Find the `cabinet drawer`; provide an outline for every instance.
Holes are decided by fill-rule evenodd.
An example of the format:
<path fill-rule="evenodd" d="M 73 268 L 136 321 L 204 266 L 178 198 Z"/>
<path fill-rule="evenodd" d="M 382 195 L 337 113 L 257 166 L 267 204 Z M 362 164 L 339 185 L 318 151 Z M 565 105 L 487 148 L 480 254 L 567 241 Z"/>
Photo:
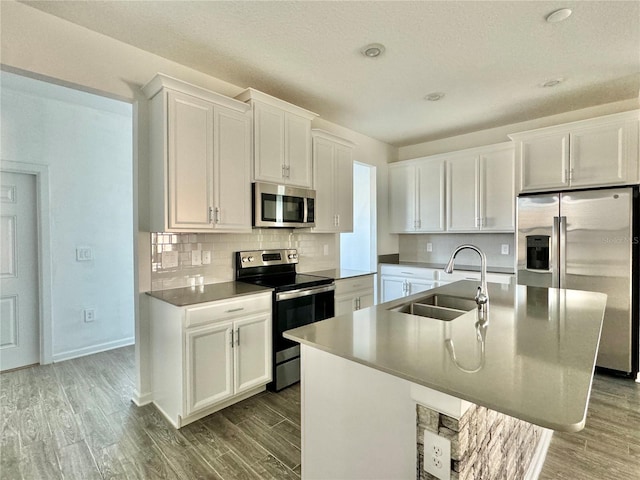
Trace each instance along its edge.
<path fill-rule="evenodd" d="M 237 298 L 190 307 L 186 309 L 185 320 L 185 327 L 190 327 L 216 321 L 243 316 L 259 312 L 267 311 L 271 311 L 272 305 L 272 296 L 270 292 L 260 293 L 262 294 L 244 296 Z"/>
<path fill-rule="evenodd" d="M 338 280 L 334 281 L 336 285 L 335 296 L 348 295 L 358 291 L 369 290 L 373 290 L 374 286 L 373 274 L 351 278 Z"/>
<path fill-rule="evenodd" d="M 413 277 L 425 279 L 436 279 L 438 270 L 434 269 L 401 265 L 384 264 L 380 266 L 381 275 L 391 275 L 409 278 Z"/>

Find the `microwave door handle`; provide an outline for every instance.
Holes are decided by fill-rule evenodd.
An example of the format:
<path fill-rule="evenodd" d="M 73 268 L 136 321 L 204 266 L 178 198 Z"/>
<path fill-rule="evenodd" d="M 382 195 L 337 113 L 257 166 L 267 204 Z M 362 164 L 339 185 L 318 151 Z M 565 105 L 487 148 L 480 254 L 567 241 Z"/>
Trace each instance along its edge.
<path fill-rule="evenodd" d="M 303 220 L 302 218 L 303 223 L 308 223 L 308 201 L 309 199 L 305 197 L 303 200 Z"/>

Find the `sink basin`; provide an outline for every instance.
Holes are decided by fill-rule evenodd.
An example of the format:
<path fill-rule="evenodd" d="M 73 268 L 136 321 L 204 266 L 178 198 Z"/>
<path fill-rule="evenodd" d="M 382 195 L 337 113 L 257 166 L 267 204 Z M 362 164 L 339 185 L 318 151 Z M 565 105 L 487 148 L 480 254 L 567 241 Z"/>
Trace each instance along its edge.
<path fill-rule="evenodd" d="M 477 305 L 474 299 L 465 298 L 446 295 L 437 294 L 418 300 L 417 303 L 459 310 L 468 311 L 476 309 Z"/>
<path fill-rule="evenodd" d="M 424 297 L 414 302 L 409 303 L 390 309 L 393 311 L 426 317 L 446 321 L 450 321 L 468 312 L 477 308 L 475 300 L 460 297 L 438 294 Z"/>
<path fill-rule="evenodd" d="M 446 321 L 450 321 L 466 313 L 466 311 L 455 309 L 431 305 L 427 305 L 422 303 L 411 303 L 392 309 L 393 311 L 426 317 Z"/>

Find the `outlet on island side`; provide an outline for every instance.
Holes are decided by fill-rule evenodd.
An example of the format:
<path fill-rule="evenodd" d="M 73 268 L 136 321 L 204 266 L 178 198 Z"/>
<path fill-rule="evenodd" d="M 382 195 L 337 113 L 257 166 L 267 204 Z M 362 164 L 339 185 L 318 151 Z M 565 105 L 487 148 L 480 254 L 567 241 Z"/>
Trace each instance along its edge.
<path fill-rule="evenodd" d="M 95 309 L 91 308 L 89 309 L 84 309 L 83 314 L 84 321 L 85 323 L 94 322 L 96 314 L 95 313 Z"/>
<path fill-rule="evenodd" d="M 509 255 L 509 244 L 501 244 L 501 254 L 504 255 Z"/>
<path fill-rule="evenodd" d="M 431 242 L 429 242 L 426 244 L 426 248 L 427 252 L 432 252 L 433 250 L 433 246 Z"/>
<path fill-rule="evenodd" d="M 451 441 L 434 433 L 424 430 L 424 470 L 434 476 L 441 480 L 450 480 L 451 474 Z"/>

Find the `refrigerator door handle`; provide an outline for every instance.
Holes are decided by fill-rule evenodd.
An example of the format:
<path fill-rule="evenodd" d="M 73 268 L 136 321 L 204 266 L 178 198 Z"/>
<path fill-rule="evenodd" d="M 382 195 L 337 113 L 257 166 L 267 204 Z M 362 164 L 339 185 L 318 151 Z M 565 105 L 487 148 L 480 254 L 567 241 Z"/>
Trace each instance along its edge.
<path fill-rule="evenodd" d="M 559 216 L 559 267 L 560 273 L 559 278 L 560 284 L 560 288 L 566 288 L 566 252 L 567 230 L 567 216 Z"/>
<path fill-rule="evenodd" d="M 560 217 L 554 216 L 553 221 L 550 250 L 550 257 L 549 262 L 552 275 L 552 288 L 560 288 L 560 277 L 558 255 L 559 257 L 560 225 Z"/>

